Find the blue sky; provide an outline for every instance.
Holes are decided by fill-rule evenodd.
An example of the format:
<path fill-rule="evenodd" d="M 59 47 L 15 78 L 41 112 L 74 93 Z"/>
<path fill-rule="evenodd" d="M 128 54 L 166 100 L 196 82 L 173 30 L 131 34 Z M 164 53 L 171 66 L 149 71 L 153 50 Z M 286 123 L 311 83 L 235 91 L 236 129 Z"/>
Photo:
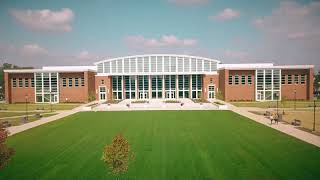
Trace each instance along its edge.
<path fill-rule="evenodd" d="M 315 64 L 319 70 L 319 49 L 320 36 L 318 32 L 320 28 L 320 2 L 310 1 L 292 1 L 270 0 L 251 1 L 219 0 L 143 0 L 135 1 L 129 0 L 71 1 L 39 1 L 33 0 L 25 1 L 1 0 L 0 5 L 0 61 L 14 63 L 20 65 L 36 66 L 49 65 L 89 65 L 104 58 L 149 53 L 171 53 L 197 55 L 219 59 L 224 63 L 271 62 L 279 64 Z"/>

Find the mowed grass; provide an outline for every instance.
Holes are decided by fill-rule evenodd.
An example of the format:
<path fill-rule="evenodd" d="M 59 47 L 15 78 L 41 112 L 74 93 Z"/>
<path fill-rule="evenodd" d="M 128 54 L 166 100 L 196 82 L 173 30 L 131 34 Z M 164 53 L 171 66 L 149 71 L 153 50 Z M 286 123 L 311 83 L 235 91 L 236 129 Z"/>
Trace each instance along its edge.
<path fill-rule="evenodd" d="M 133 112 L 83 112 L 24 132 L 13 136 L 8 139 L 8 145 L 16 148 L 16 154 L 8 166 L 0 172 L 0 179 L 118 179 L 233 179 L 320 179 L 320 148 L 306 143 L 267 127 L 229 111 L 137 111 Z M 121 131 L 130 143 L 136 156 L 135 161 L 129 166 L 129 170 L 126 174 L 119 176 L 111 175 L 104 163 L 100 160 L 104 145 L 110 143 L 113 136 Z"/>

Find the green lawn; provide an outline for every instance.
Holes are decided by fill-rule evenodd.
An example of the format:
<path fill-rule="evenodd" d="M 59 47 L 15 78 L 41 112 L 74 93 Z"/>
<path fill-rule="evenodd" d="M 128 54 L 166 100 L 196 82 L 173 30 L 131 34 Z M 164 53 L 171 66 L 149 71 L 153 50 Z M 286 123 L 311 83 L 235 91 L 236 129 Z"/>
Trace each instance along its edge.
<path fill-rule="evenodd" d="M 271 101 L 261 102 L 253 101 L 251 102 L 231 102 L 231 104 L 232 104 L 239 107 L 252 107 L 269 108 L 276 108 L 277 106 L 277 102 L 275 101 Z M 313 101 L 296 101 L 296 108 L 304 108 L 313 107 L 314 103 Z M 279 108 L 294 108 L 295 101 L 279 101 L 278 104 Z M 320 105 L 320 100 L 317 100 L 316 102 L 316 106 L 319 107 Z"/>
<path fill-rule="evenodd" d="M 0 104 L 0 107 L 3 111 L 3 109 L 11 111 L 25 111 L 26 109 L 26 104 L 22 103 L 19 103 L 15 104 Z M 74 103 L 61 103 L 57 104 L 52 104 L 52 109 L 53 111 L 58 110 L 68 110 L 72 109 L 81 105 L 82 104 Z M 50 111 L 51 109 L 51 105 L 49 104 L 28 104 L 28 109 L 29 111 L 36 110 L 40 110 L 45 109 L 43 110 Z"/>
<path fill-rule="evenodd" d="M 172 179 L 306 179 L 320 179 L 320 148 L 306 143 L 255 122 L 229 111 L 136 111 L 134 112 L 83 112 L 27 131 L 13 136 L 9 138 L 8 144 L 16 149 L 16 154 L 8 166 L 0 172 L 0 179 L 117 179 L 159 179 L 163 180 Z M 128 173 L 119 177 L 113 176 L 109 174 L 106 167 L 100 159 L 104 145 L 111 142 L 112 137 L 122 131 L 131 144 L 137 159 L 130 165 Z"/>

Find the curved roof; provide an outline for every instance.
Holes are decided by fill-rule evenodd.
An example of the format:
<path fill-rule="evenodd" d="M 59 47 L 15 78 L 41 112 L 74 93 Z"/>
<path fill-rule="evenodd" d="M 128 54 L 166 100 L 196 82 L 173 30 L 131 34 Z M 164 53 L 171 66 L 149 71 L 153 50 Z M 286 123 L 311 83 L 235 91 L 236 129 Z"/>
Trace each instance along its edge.
<path fill-rule="evenodd" d="M 98 75 L 139 75 L 162 74 L 209 74 L 216 73 L 217 69 L 217 64 L 221 62 L 219 60 L 195 56 L 184 55 L 170 54 L 146 54 L 144 55 L 138 55 L 121 57 L 108 59 L 104 60 L 94 63 L 97 67 Z"/>

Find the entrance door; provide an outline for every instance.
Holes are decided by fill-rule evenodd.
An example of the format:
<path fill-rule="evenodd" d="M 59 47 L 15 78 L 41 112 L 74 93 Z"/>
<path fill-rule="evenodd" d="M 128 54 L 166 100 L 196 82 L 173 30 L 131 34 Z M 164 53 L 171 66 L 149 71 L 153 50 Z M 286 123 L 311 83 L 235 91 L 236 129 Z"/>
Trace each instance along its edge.
<path fill-rule="evenodd" d="M 53 103 L 57 103 L 58 101 L 58 95 L 54 95 L 53 98 Z"/>
<path fill-rule="evenodd" d="M 166 98 L 169 99 L 175 99 L 175 91 L 167 91 L 166 94 Z"/>
<path fill-rule="evenodd" d="M 102 101 L 106 101 L 106 87 L 104 86 L 100 86 L 99 89 L 99 100 Z"/>
<path fill-rule="evenodd" d="M 215 89 L 214 85 L 209 85 L 208 88 L 208 99 L 214 99 L 215 97 L 215 90 L 213 89 Z"/>
<path fill-rule="evenodd" d="M 139 99 L 148 99 L 148 93 L 146 92 L 140 92 L 139 95 Z"/>

